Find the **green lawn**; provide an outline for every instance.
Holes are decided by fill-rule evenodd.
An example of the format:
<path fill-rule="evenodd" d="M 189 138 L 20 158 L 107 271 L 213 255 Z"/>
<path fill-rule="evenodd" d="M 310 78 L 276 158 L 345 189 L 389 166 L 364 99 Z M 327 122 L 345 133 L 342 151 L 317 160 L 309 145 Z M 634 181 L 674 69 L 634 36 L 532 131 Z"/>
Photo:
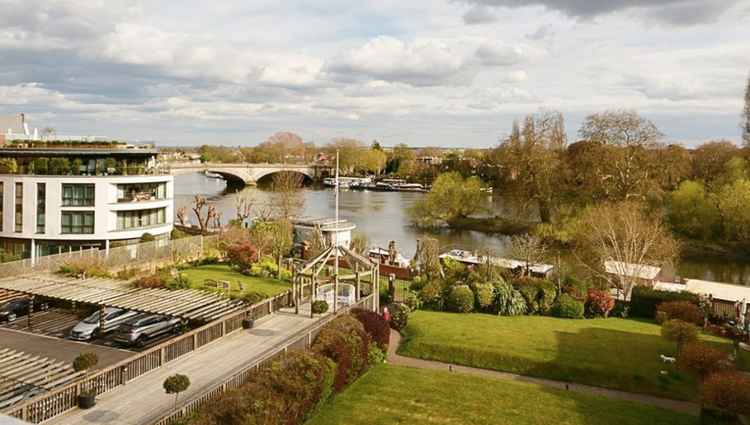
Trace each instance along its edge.
<path fill-rule="evenodd" d="M 697 418 L 631 402 L 622 401 L 552 389 L 529 384 L 464 375 L 442 371 L 416 369 L 386 365 L 378 365 L 339 395 L 306 425 L 387 425 L 396 424 L 471 425 L 597 425 L 606 424 L 631 425 L 680 425 L 697 424 Z"/>
<path fill-rule="evenodd" d="M 232 295 L 240 295 L 239 282 L 244 285 L 245 292 L 258 292 L 270 297 L 288 290 L 292 287 L 289 282 L 267 278 L 247 276 L 231 269 L 228 265 L 222 264 L 211 264 L 188 268 L 181 270 L 188 278 L 193 288 L 200 289 L 204 288 L 204 281 L 208 279 L 229 281 L 232 288 Z"/>
<path fill-rule="evenodd" d="M 405 339 L 399 352 L 403 355 L 517 373 L 527 375 L 587 384 L 680 399 L 692 399 L 695 395 L 695 382 L 690 376 L 676 371 L 674 366 L 662 364 L 659 354 L 674 355 L 675 346 L 661 337 L 659 326 L 649 322 L 616 318 L 576 320 L 536 316 L 505 317 L 481 314 L 459 314 L 419 311 L 410 316 L 408 325 L 404 332 Z M 709 336 L 702 337 L 728 350 L 732 349 L 729 341 Z M 750 356 L 745 353 L 744 364 L 749 364 Z M 660 370 L 669 370 L 668 376 L 661 375 Z"/>

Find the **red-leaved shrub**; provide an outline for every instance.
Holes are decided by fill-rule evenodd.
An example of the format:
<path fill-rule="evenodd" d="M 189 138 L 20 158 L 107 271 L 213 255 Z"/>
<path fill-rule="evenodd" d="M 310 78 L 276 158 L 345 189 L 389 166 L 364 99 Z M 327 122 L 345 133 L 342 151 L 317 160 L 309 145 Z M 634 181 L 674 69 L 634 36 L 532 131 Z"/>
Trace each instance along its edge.
<path fill-rule="evenodd" d="M 661 322 L 672 319 L 676 319 L 702 326 L 704 322 L 704 314 L 698 306 L 692 302 L 682 300 L 684 301 L 672 301 L 664 302 L 658 305 L 656 311 L 656 315 L 657 321 Z"/>
<path fill-rule="evenodd" d="M 341 391 L 347 385 L 352 382 L 365 371 L 368 365 L 370 339 L 362 324 L 351 315 L 343 315 L 333 320 L 323 327 L 315 339 L 312 346 L 313 351 L 333 360 L 337 366 L 333 385 L 335 391 Z"/>
<path fill-rule="evenodd" d="M 703 404 L 738 414 L 750 414 L 750 377 L 734 371 L 727 371 L 714 374 L 707 378 L 702 387 Z"/>
<path fill-rule="evenodd" d="M 230 245 L 227 249 L 227 257 L 232 266 L 242 271 L 250 269 L 253 264 L 259 260 L 257 249 L 253 243 L 248 240 L 244 240 Z"/>
<path fill-rule="evenodd" d="M 145 276 L 138 279 L 133 282 L 134 286 L 144 289 L 160 289 L 166 287 L 166 281 L 158 274 L 152 274 L 154 275 Z"/>
<path fill-rule="evenodd" d="M 351 310 L 351 314 L 362 323 L 364 329 L 369 335 L 373 342 L 375 342 L 382 351 L 387 352 L 390 336 L 390 327 L 387 321 L 378 313 L 360 308 Z"/>
<path fill-rule="evenodd" d="M 702 381 L 711 374 L 728 368 L 729 366 L 727 353 L 706 344 L 696 342 L 692 342 L 684 346 L 679 353 L 678 358 L 678 367 L 683 370 L 693 374 Z"/>
<path fill-rule="evenodd" d="M 608 292 L 594 289 L 588 289 L 585 307 L 586 315 L 590 317 L 607 317 L 615 305 L 615 300 Z"/>

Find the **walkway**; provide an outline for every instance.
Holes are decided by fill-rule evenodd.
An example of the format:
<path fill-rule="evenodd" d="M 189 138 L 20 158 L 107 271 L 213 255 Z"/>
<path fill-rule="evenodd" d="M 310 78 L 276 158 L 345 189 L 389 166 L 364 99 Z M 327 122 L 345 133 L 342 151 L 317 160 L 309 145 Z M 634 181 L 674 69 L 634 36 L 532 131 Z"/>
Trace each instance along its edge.
<path fill-rule="evenodd" d="M 686 413 L 698 416 L 700 408 L 694 403 L 663 398 L 641 394 L 632 393 L 585 385 L 532 377 L 510 373 L 464 366 L 401 356 L 396 353 L 401 341 L 401 335 L 397 332 L 391 330 L 387 362 L 391 364 L 423 369 L 442 370 L 493 378 L 523 382 L 559 389 L 573 391 L 581 393 L 646 404 L 682 413 Z"/>
<path fill-rule="evenodd" d="M 261 320 L 251 331 L 239 331 L 218 342 L 207 345 L 194 353 L 153 371 L 131 382 L 97 398 L 97 406 L 88 410 L 77 409 L 48 422 L 53 424 L 68 425 L 94 424 L 133 425 L 149 425 L 170 411 L 174 403 L 174 396 L 165 394 L 162 384 L 168 376 L 178 373 L 187 375 L 191 382 L 189 389 L 180 395 L 180 400 L 186 400 L 204 393 L 211 387 L 222 382 L 243 366 L 253 361 L 267 351 L 318 320 L 303 316 L 284 313 L 279 313 Z"/>

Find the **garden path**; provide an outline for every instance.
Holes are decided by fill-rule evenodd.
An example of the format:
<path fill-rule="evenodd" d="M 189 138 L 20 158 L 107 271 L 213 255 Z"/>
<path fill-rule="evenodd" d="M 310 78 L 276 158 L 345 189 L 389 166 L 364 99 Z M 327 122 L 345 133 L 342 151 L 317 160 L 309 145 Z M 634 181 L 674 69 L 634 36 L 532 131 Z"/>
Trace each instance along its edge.
<path fill-rule="evenodd" d="M 698 415 L 700 410 L 700 405 L 691 402 L 667 399 L 649 395 L 633 393 L 574 383 L 531 377 L 510 373 L 464 366 L 403 356 L 396 353 L 401 341 L 401 335 L 395 331 L 391 331 L 387 360 L 391 364 L 424 369 L 441 370 L 493 378 L 523 382 L 559 389 L 641 403 L 677 412 Z"/>

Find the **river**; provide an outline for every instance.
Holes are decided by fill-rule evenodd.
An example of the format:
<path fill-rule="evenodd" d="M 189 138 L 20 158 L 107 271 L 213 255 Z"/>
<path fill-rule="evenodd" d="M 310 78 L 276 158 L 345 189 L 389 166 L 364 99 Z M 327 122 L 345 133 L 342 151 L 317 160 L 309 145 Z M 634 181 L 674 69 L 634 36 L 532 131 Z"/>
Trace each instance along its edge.
<path fill-rule="evenodd" d="M 341 191 L 340 196 L 340 217 L 356 224 L 357 230 L 367 235 L 371 245 L 387 247 L 390 240 L 395 240 L 400 251 L 409 259 L 414 253 L 417 239 L 426 235 L 437 238 L 443 248 L 458 247 L 469 249 L 486 249 L 501 256 L 508 251 L 508 237 L 473 231 L 445 230 L 427 233 L 409 225 L 408 208 L 424 194 L 407 192 L 381 192 Z M 186 206 L 191 216 L 190 208 L 195 194 L 202 194 L 217 207 L 224 223 L 235 216 L 235 199 L 239 196 L 248 197 L 257 205 L 267 204 L 273 194 L 260 188 L 248 187 L 238 191 L 227 190 L 225 180 L 207 177 L 202 173 L 175 176 L 175 207 Z M 691 260 L 682 260 L 677 269 L 678 274 L 683 277 L 746 285 L 750 286 L 750 263 L 714 260 Z M 333 190 L 307 188 L 303 190 L 304 204 L 303 215 L 318 218 L 334 217 L 335 197 Z M 491 201 L 493 211 L 501 211 L 507 208 L 499 198 Z"/>

